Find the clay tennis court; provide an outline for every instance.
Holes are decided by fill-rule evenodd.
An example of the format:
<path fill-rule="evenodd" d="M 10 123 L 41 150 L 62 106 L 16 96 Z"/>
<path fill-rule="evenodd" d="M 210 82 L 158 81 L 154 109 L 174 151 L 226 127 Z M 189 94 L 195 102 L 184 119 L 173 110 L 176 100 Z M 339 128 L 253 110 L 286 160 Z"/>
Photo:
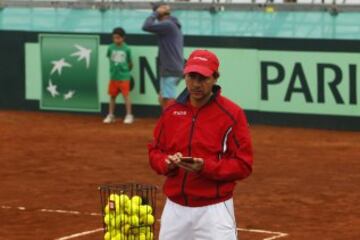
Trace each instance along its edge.
<path fill-rule="evenodd" d="M 116 183 L 131 182 L 149 183 L 161 185 L 163 178 L 155 174 L 148 166 L 146 143 L 151 139 L 152 130 L 155 123 L 155 119 L 138 119 L 132 126 L 126 126 L 119 122 L 113 125 L 103 125 L 101 116 L 57 113 L 47 113 L 0 111 L 0 226 L 0 239 L 62 239 L 72 235 L 71 239 L 102 239 L 100 209 L 98 185 L 108 182 Z M 351 240 L 360 239 L 360 209 L 359 205 L 360 193 L 360 133 L 253 125 L 251 129 L 255 152 L 254 174 L 250 178 L 238 184 L 235 196 L 236 214 L 241 240 L 280 239 L 321 239 L 328 240 L 332 239 Z M 164 197 L 160 191 L 158 198 L 158 211 L 164 203 Z M 80 233 L 79 238 L 73 235 Z"/>

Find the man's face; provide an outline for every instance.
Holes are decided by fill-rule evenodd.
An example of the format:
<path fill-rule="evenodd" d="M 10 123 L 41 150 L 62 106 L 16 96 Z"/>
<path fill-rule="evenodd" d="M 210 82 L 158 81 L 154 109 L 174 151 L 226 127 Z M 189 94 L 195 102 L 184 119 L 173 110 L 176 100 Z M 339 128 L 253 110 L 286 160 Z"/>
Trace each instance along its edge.
<path fill-rule="evenodd" d="M 213 76 L 207 77 L 195 72 L 191 72 L 185 75 L 186 86 L 190 94 L 190 97 L 196 100 L 200 100 L 205 98 L 209 96 L 212 92 L 213 86 L 216 84 L 217 80 Z"/>
<path fill-rule="evenodd" d="M 158 19 L 161 20 L 163 20 L 164 16 L 166 16 L 170 15 L 170 6 L 168 5 L 162 5 L 158 7 L 156 11 L 157 11 L 159 15 Z"/>
<path fill-rule="evenodd" d="M 113 34 L 113 40 L 114 44 L 119 45 L 120 45 L 124 42 L 124 38 L 118 34 Z"/>

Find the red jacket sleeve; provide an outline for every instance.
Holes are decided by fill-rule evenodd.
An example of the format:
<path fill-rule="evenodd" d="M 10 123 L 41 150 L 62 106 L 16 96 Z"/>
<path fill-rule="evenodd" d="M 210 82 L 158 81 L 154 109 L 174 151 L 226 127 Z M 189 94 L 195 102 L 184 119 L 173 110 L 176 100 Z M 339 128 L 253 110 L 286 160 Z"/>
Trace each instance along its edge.
<path fill-rule="evenodd" d="M 163 117 L 161 117 L 158 122 L 155 128 L 152 142 L 148 144 L 148 150 L 150 165 L 158 174 L 165 175 L 169 172 L 168 171 L 167 165 L 165 161 L 168 155 L 164 151 L 163 145 L 164 147 L 163 132 L 164 128 L 163 123 Z"/>
<path fill-rule="evenodd" d="M 232 181 L 244 179 L 250 175 L 252 171 L 253 158 L 253 154 L 252 147 L 248 125 L 244 112 L 241 110 L 238 115 L 226 142 L 227 147 L 226 151 L 220 159 L 215 158 L 213 159 L 205 159 L 203 168 L 200 174 L 208 178 L 221 181 Z"/>

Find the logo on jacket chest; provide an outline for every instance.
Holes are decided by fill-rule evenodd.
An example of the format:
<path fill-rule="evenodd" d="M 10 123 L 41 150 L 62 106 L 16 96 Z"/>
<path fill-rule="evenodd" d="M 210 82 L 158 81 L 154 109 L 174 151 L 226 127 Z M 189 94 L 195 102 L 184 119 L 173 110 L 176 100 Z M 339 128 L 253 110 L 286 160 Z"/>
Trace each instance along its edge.
<path fill-rule="evenodd" d="M 173 111 L 172 115 L 173 114 L 175 116 L 186 116 L 187 115 L 187 111 Z"/>

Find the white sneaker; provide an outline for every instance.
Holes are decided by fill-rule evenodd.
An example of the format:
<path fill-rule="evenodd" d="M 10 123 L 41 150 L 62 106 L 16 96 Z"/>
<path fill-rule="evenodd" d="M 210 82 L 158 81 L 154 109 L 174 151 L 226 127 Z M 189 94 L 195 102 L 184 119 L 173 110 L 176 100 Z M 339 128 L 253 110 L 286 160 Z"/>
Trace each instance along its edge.
<path fill-rule="evenodd" d="M 103 123 L 108 124 L 116 122 L 115 121 L 115 116 L 111 114 L 108 114 L 104 120 L 103 119 Z"/>
<path fill-rule="evenodd" d="M 130 124 L 134 122 L 134 116 L 130 114 L 127 114 L 124 119 L 123 123 L 126 124 Z"/>

